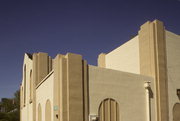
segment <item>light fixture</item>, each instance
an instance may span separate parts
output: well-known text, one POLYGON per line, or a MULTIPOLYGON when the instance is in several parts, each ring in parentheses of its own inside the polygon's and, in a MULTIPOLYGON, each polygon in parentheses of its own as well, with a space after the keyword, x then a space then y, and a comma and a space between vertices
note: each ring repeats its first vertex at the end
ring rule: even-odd
POLYGON ((98 121, 98 115, 89 115, 89 121, 98 121))

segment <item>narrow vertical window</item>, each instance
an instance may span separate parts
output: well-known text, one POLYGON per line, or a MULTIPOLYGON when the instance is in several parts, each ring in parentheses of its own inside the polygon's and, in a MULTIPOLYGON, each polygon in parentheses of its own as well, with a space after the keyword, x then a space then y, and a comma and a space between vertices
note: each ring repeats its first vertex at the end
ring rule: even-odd
POLYGON ((42 121, 42 111, 40 103, 38 106, 38 121, 42 121))
POLYGON ((26 64, 24 67, 24 105, 25 107, 26 99, 26 64))
POLYGON ((30 87, 30 98, 29 102, 32 103, 32 99, 33 95, 32 97, 33 90, 33 86, 32 77, 32 69, 30 72, 30 83, 29 81, 30 87))
POLYGON ((46 104, 45 113, 45 121, 51 121, 51 105, 50 100, 47 100, 46 104))

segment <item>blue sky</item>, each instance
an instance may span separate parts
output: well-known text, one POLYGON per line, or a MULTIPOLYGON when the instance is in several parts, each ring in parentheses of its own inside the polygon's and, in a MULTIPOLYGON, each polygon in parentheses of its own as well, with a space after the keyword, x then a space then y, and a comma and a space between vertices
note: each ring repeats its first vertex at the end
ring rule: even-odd
POLYGON ((22 78, 22 66, 24 53, 46 52, 54 58, 57 53, 61 53, 64 54, 68 52, 78 53, 83 55, 83 58, 87 60, 89 64, 96 65, 97 55, 102 52, 106 53, 121 45, 133 36, 137 34, 140 25, 149 20, 159 19, 164 22, 166 29, 180 35, 180 0, 141 0, 127 1, 101 0, 65 1, 61 0, 57 1, 37 1, 21 1, 15 0, 11 1, 7 0, 1 0, 0 3, 0 98, 7 97, 12 97, 14 92, 18 89, 22 78))

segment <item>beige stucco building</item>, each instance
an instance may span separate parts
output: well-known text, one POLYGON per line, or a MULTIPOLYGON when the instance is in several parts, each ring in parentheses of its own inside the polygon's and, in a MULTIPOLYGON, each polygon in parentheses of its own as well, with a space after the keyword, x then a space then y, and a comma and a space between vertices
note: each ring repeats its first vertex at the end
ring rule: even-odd
POLYGON ((58 54, 53 60, 47 53, 41 53, 25 54, 23 68, 23 80, 20 88, 21 92, 21 121, 180 121, 180 36, 173 33, 165 29, 164 24, 160 21, 156 20, 152 22, 147 22, 141 26, 137 36, 136 36, 121 46, 106 54, 103 53, 98 56, 98 66, 88 65, 87 61, 83 59, 81 55, 69 53, 65 55, 58 54))

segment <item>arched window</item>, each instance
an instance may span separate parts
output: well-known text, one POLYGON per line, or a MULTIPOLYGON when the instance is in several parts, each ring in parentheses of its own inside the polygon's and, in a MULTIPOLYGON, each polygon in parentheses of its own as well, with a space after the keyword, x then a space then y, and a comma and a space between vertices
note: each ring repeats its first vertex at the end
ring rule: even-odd
POLYGON ((33 90, 33 86, 32 77, 32 70, 30 70, 30 83, 29 81, 30 87, 30 101, 28 102, 32 103, 32 99, 33 95, 32 97, 33 90))
POLYGON ((180 103, 176 103, 173 108, 173 121, 180 121, 180 103))
POLYGON ((109 98, 104 100, 103 100, 100 105, 99 108, 99 121, 119 121, 119 108, 118 103, 113 99, 109 98))
POLYGON ((51 104, 49 100, 48 99, 46 103, 45 114, 45 121, 51 121, 51 104))
POLYGON ((26 64, 24 67, 24 105, 25 107, 26 99, 26 64))
POLYGON ((38 121, 42 121, 42 111, 40 103, 38 106, 38 121))

